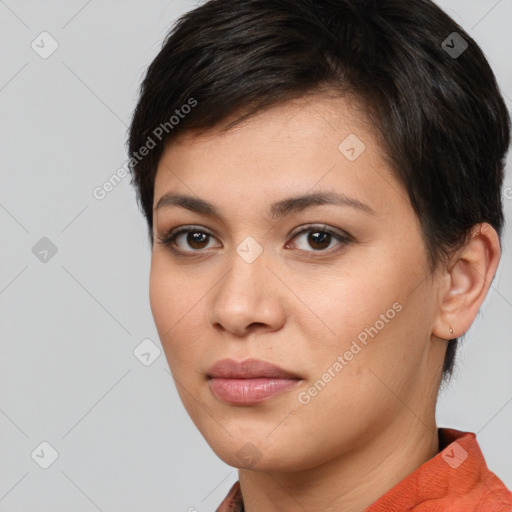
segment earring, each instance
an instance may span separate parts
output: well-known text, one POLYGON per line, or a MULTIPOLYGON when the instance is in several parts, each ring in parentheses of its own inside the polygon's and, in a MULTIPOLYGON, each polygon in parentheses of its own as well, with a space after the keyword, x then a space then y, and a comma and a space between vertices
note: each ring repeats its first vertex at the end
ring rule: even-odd
POLYGON ((452 327, 450 325, 449 331, 452 335, 453 333, 454 332, 452 327))

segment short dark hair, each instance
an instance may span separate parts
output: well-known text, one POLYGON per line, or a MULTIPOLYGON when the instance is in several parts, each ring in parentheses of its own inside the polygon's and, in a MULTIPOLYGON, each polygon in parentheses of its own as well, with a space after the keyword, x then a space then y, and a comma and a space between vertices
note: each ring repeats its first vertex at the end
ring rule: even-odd
MULTIPOLYGON (((127 143, 130 156, 129 165, 139 204, 147 220, 151 244, 155 176, 164 145, 181 133, 192 130, 207 130, 234 116, 234 120, 226 129, 271 106, 318 92, 329 91, 357 97, 374 123, 395 176, 406 189, 419 220, 432 271, 454 250, 463 247, 476 223, 489 222, 501 237, 503 218, 501 193, 506 155, 510 136, 510 118, 493 73, 480 47, 458 24, 430 0, 211 0, 180 17, 165 39, 161 50, 150 65, 141 86, 139 100, 134 112, 127 143)), ((444 379, 452 374, 457 338, 448 343, 443 369, 444 379)))

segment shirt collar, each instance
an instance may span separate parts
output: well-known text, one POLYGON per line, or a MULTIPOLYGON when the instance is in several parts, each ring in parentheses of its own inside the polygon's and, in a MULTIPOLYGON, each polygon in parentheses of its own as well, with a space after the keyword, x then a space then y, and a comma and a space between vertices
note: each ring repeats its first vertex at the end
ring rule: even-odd
MULTIPOLYGON (((419 467, 412 473, 387 492, 364 512, 423 512, 432 511, 441 512, 457 510, 468 512, 492 511, 497 512, 510 512, 512 508, 512 494, 495 474, 488 469, 474 433, 445 428, 438 428, 439 453, 419 467)), ((244 512, 244 507, 239 480, 233 485, 216 512, 244 512)))

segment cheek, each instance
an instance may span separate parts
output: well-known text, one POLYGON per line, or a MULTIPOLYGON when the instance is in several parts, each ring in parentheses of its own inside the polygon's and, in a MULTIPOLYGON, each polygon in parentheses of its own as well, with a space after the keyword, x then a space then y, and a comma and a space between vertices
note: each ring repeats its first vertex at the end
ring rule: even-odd
POLYGON ((200 288, 200 279, 190 279, 190 269, 182 270, 169 262, 164 254, 159 253, 152 256, 149 284, 149 291, 150 305, 158 330, 166 333, 188 315, 194 315, 195 310, 194 306, 206 292, 200 288))
POLYGON ((172 287, 172 276, 170 272, 164 272, 164 268, 153 255, 150 273, 149 286, 149 293, 150 305, 153 317, 162 342, 163 344, 165 340, 164 334, 172 327, 173 317, 176 313, 177 297, 176 286, 172 287))
POLYGON ((152 260, 149 283, 149 292, 150 306, 159 337, 172 370, 177 360, 182 359, 179 350, 180 344, 176 341, 181 339, 181 334, 190 316, 195 314, 192 307, 199 299, 194 300, 194 289, 189 286, 185 286, 178 273, 163 261, 161 257, 153 256, 152 260))
POLYGON ((342 269, 332 267, 314 275, 310 272, 297 273, 291 280, 297 297, 295 309, 296 320, 309 330, 308 336, 315 344, 319 343, 337 350, 344 350, 360 333, 363 340, 365 330, 378 322, 381 331, 381 314, 389 313, 385 319, 394 318, 396 313, 392 306, 400 298, 400 279, 394 279, 394 269, 386 269, 370 261, 365 264, 346 266, 342 269), (311 318, 311 325, 305 322, 305 318, 311 318), (304 311, 304 315, 297 315, 300 308, 304 311), (317 334, 312 333, 315 326, 317 334))
POLYGON ((194 422, 199 424, 203 418, 204 410, 198 406, 199 388, 202 384, 203 376, 197 377, 197 366, 202 356, 206 337, 204 327, 197 321, 202 303, 200 299, 201 295, 197 289, 184 282, 177 272, 171 270, 169 265, 153 257, 150 275, 149 286, 150 305, 154 321, 171 374, 182 403, 185 409, 194 422))
MULTIPOLYGON (((378 264, 379 258, 359 262, 358 266, 343 272, 331 271, 330 275, 316 280, 319 286, 313 287, 310 277, 302 277, 302 298, 311 308, 315 315, 309 313, 312 323, 305 322, 305 316, 300 319, 303 340, 301 350, 311 369, 309 376, 311 380, 329 380, 329 371, 337 376, 327 386, 333 391, 338 391, 329 398, 339 402, 341 393, 351 388, 351 396, 359 396, 361 404, 353 404, 356 409, 369 399, 365 406, 370 407, 375 390, 373 384, 378 388, 383 387, 371 370, 382 377, 391 385, 399 383, 401 376, 405 379, 418 365, 424 348, 418 332, 425 330, 428 314, 425 308, 424 291, 420 288, 411 293, 418 281, 416 270, 402 264, 399 260, 390 258, 387 265, 378 264), (372 393, 366 393, 371 387, 372 393)), ((325 393, 321 402, 331 393, 325 393)))

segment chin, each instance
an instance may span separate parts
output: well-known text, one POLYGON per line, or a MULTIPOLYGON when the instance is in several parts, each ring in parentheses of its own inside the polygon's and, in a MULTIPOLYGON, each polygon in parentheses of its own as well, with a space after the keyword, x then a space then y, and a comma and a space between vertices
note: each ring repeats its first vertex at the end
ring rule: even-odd
MULTIPOLYGON (((278 440, 271 441, 263 436, 250 436, 246 435, 238 437, 231 437, 228 435, 221 440, 217 439, 216 440, 206 439, 208 443, 217 456, 225 463, 230 466, 240 469, 244 469, 256 471, 274 471, 291 472, 306 468, 308 464, 305 458, 309 455, 302 450, 287 443, 280 444, 278 440)), ((312 462, 308 466, 313 466, 316 464, 312 462)))

